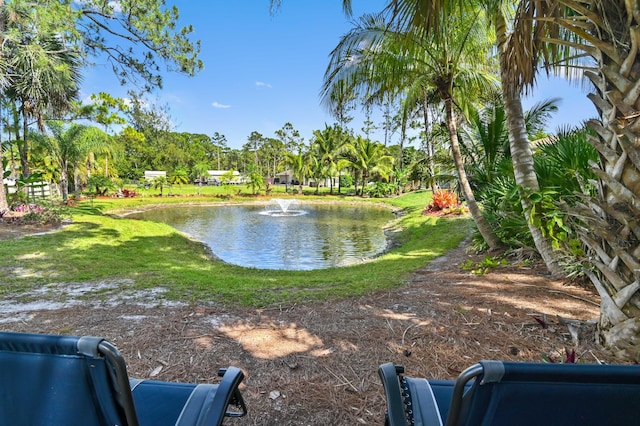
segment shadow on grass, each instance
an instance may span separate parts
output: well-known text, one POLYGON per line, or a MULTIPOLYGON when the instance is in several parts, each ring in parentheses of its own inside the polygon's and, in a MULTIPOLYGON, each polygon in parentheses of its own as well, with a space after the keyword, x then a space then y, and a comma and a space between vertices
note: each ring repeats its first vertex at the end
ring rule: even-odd
POLYGON ((408 223, 400 236, 402 245, 371 261, 353 266, 312 271, 291 271, 265 270, 236 266, 212 259, 210 250, 201 243, 191 240, 167 225, 158 223, 83 214, 70 226, 51 234, 14 241, 0 247, 0 277, 19 267, 31 273, 6 278, 18 288, 25 288, 25 280, 31 279, 31 285, 40 285, 55 281, 79 282, 121 278, 131 278, 137 290, 161 287, 168 291, 163 295, 168 299, 184 301, 206 301, 257 306, 263 306, 307 300, 337 299, 382 289, 395 287, 405 282, 411 272, 458 245, 468 233, 468 219, 421 218, 408 223))

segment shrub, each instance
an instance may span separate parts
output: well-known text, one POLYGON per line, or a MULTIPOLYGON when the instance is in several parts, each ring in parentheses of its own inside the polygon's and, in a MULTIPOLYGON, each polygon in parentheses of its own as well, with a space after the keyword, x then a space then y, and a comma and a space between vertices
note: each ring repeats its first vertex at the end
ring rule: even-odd
POLYGON ((347 188, 353 186, 353 177, 349 175, 341 175, 339 179, 340 187, 343 188, 347 188))
POLYGON ((107 176, 101 175, 92 175, 87 181, 87 186, 92 189, 95 189, 95 195, 97 196, 106 195, 108 191, 114 189, 115 185, 111 178, 107 176))
POLYGON ((367 185, 364 189, 364 193, 368 195, 372 198, 381 198, 389 196, 393 194, 394 188, 392 184, 381 182, 374 182, 376 183, 367 185))
POLYGON ((436 190, 433 195, 432 200, 432 204, 426 207, 431 211, 438 211, 443 210, 449 208, 456 207, 459 203, 456 194, 448 190, 436 190))
POLYGON ((68 211, 65 207, 51 203, 43 203, 41 204, 21 204, 15 207, 9 212, 5 212, 3 215, 3 220, 9 221, 14 223, 35 224, 43 225, 44 224, 52 224, 61 223, 66 217, 70 217, 68 211))
POLYGON ((19 190, 14 193, 7 195, 7 199, 10 210, 14 210, 17 207, 28 203, 29 201, 26 191, 19 190))

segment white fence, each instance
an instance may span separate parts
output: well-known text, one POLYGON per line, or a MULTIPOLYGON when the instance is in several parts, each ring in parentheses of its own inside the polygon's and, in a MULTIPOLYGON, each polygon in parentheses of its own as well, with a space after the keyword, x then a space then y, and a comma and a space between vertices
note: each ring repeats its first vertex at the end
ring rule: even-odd
MULTIPOLYGON (((59 196, 58 186, 44 182, 34 182, 23 187, 26 189, 28 199, 41 199, 55 197, 59 196)), ((18 191, 18 187, 14 185, 10 185, 8 188, 8 194, 13 194, 18 191)))

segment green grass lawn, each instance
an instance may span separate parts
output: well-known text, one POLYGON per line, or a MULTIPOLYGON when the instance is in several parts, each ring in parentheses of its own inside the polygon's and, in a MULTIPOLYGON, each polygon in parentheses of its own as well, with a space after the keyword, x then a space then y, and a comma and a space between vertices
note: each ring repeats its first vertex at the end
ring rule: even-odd
MULTIPOLYGON (((411 272, 458 245, 470 233, 471 221, 465 217, 440 218, 422 216, 421 211, 429 200, 430 192, 416 192, 392 199, 378 200, 323 196, 318 199, 334 202, 383 202, 406 213, 396 222, 400 246, 367 263, 347 267, 310 271, 281 271, 246 268, 210 260, 206 247, 189 239, 166 224, 128 219, 115 214, 156 204, 224 202, 219 197, 142 197, 126 199, 109 198, 81 201, 72 210, 73 223, 54 233, 4 241, 0 247, 0 299, 15 298, 52 283, 120 281, 130 289, 140 290, 161 287, 168 291, 162 295, 166 299, 186 302, 212 301, 222 304, 239 304, 251 306, 271 306, 302 301, 331 299, 360 295, 368 292, 403 285, 411 272)), ((234 202, 257 201, 252 197, 233 197, 234 202)))

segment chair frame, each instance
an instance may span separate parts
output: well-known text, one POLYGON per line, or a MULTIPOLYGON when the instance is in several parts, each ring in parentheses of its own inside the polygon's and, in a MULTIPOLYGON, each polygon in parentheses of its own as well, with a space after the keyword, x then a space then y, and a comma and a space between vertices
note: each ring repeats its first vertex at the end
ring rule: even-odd
POLYGON ((547 424, 555 422, 592 425, 606 424, 627 425, 638 421, 634 408, 640 399, 640 365, 559 364, 489 361, 481 361, 463 371, 455 381, 428 380, 421 378, 404 377, 404 368, 390 363, 382 364, 378 370, 386 394, 387 404, 385 424, 389 426, 424 424, 455 426, 475 424, 503 425, 508 424, 547 424))
MULTIPOLYGON (((220 425, 225 417, 240 417, 246 415, 247 409, 238 387, 245 376, 239 368, 231 366, 217 371, 222 380, 217 384, 197 384, 164 382, 149 380, 129 379, 124 358, 115 346, 102 338, 87 336, 62 336, 39 334, 0 332, 0 358, 9 364, 0 363, 0 372, 6 380, 20 380, 20 371, 33 371, 34 365, 38 370, 55 372, 62 377, 68 373, 79 379, 78 392, 86 384, 86 395, 93 395, 85 402, 80 403, 79 407, 95 406, 96 417, 92 419, 102 424, 109 418, 111 422, 131 426, 154 423, 160 418, 139 418, 137 407, 148 414, 156 412, 153 403, 169 403, 170 411, 165 411, 170 417, 161 417, 176 426, 199 425, 220 425), (229 409, 230 404, 239 409, 233 411, 229 409), (155 402, 147 405, 149 398, 155 402), (73 365, 84 366, 70 369, 73 365)), ((11 416, 11 404, 28 400, 32 389, 23 385, 20 393, 4 392, 4 397, 0 400, 3 416, 11 416)), ((72 381, 58 380, 62 387, 55 386, 45 388, 54 395, 72 395, 72 381)), ((52 413, 45 409, 41 415, 23 417, 23 421, 35 421, 52 413)), ((62 398, 57 407, 67 407, 62 398)), ((31 374, 32 380, 40 380, 37 374, 31 374)), ((10 418, 0 418, 0 423, 11 420, 10 418)), ((61 412, 66 419, 67 414, 63 408, 61 412)), ((58 418, 56 414, 52 414, 52 418, 58 418)), ((34 383, 34 391, 38 385, 34 383)))

